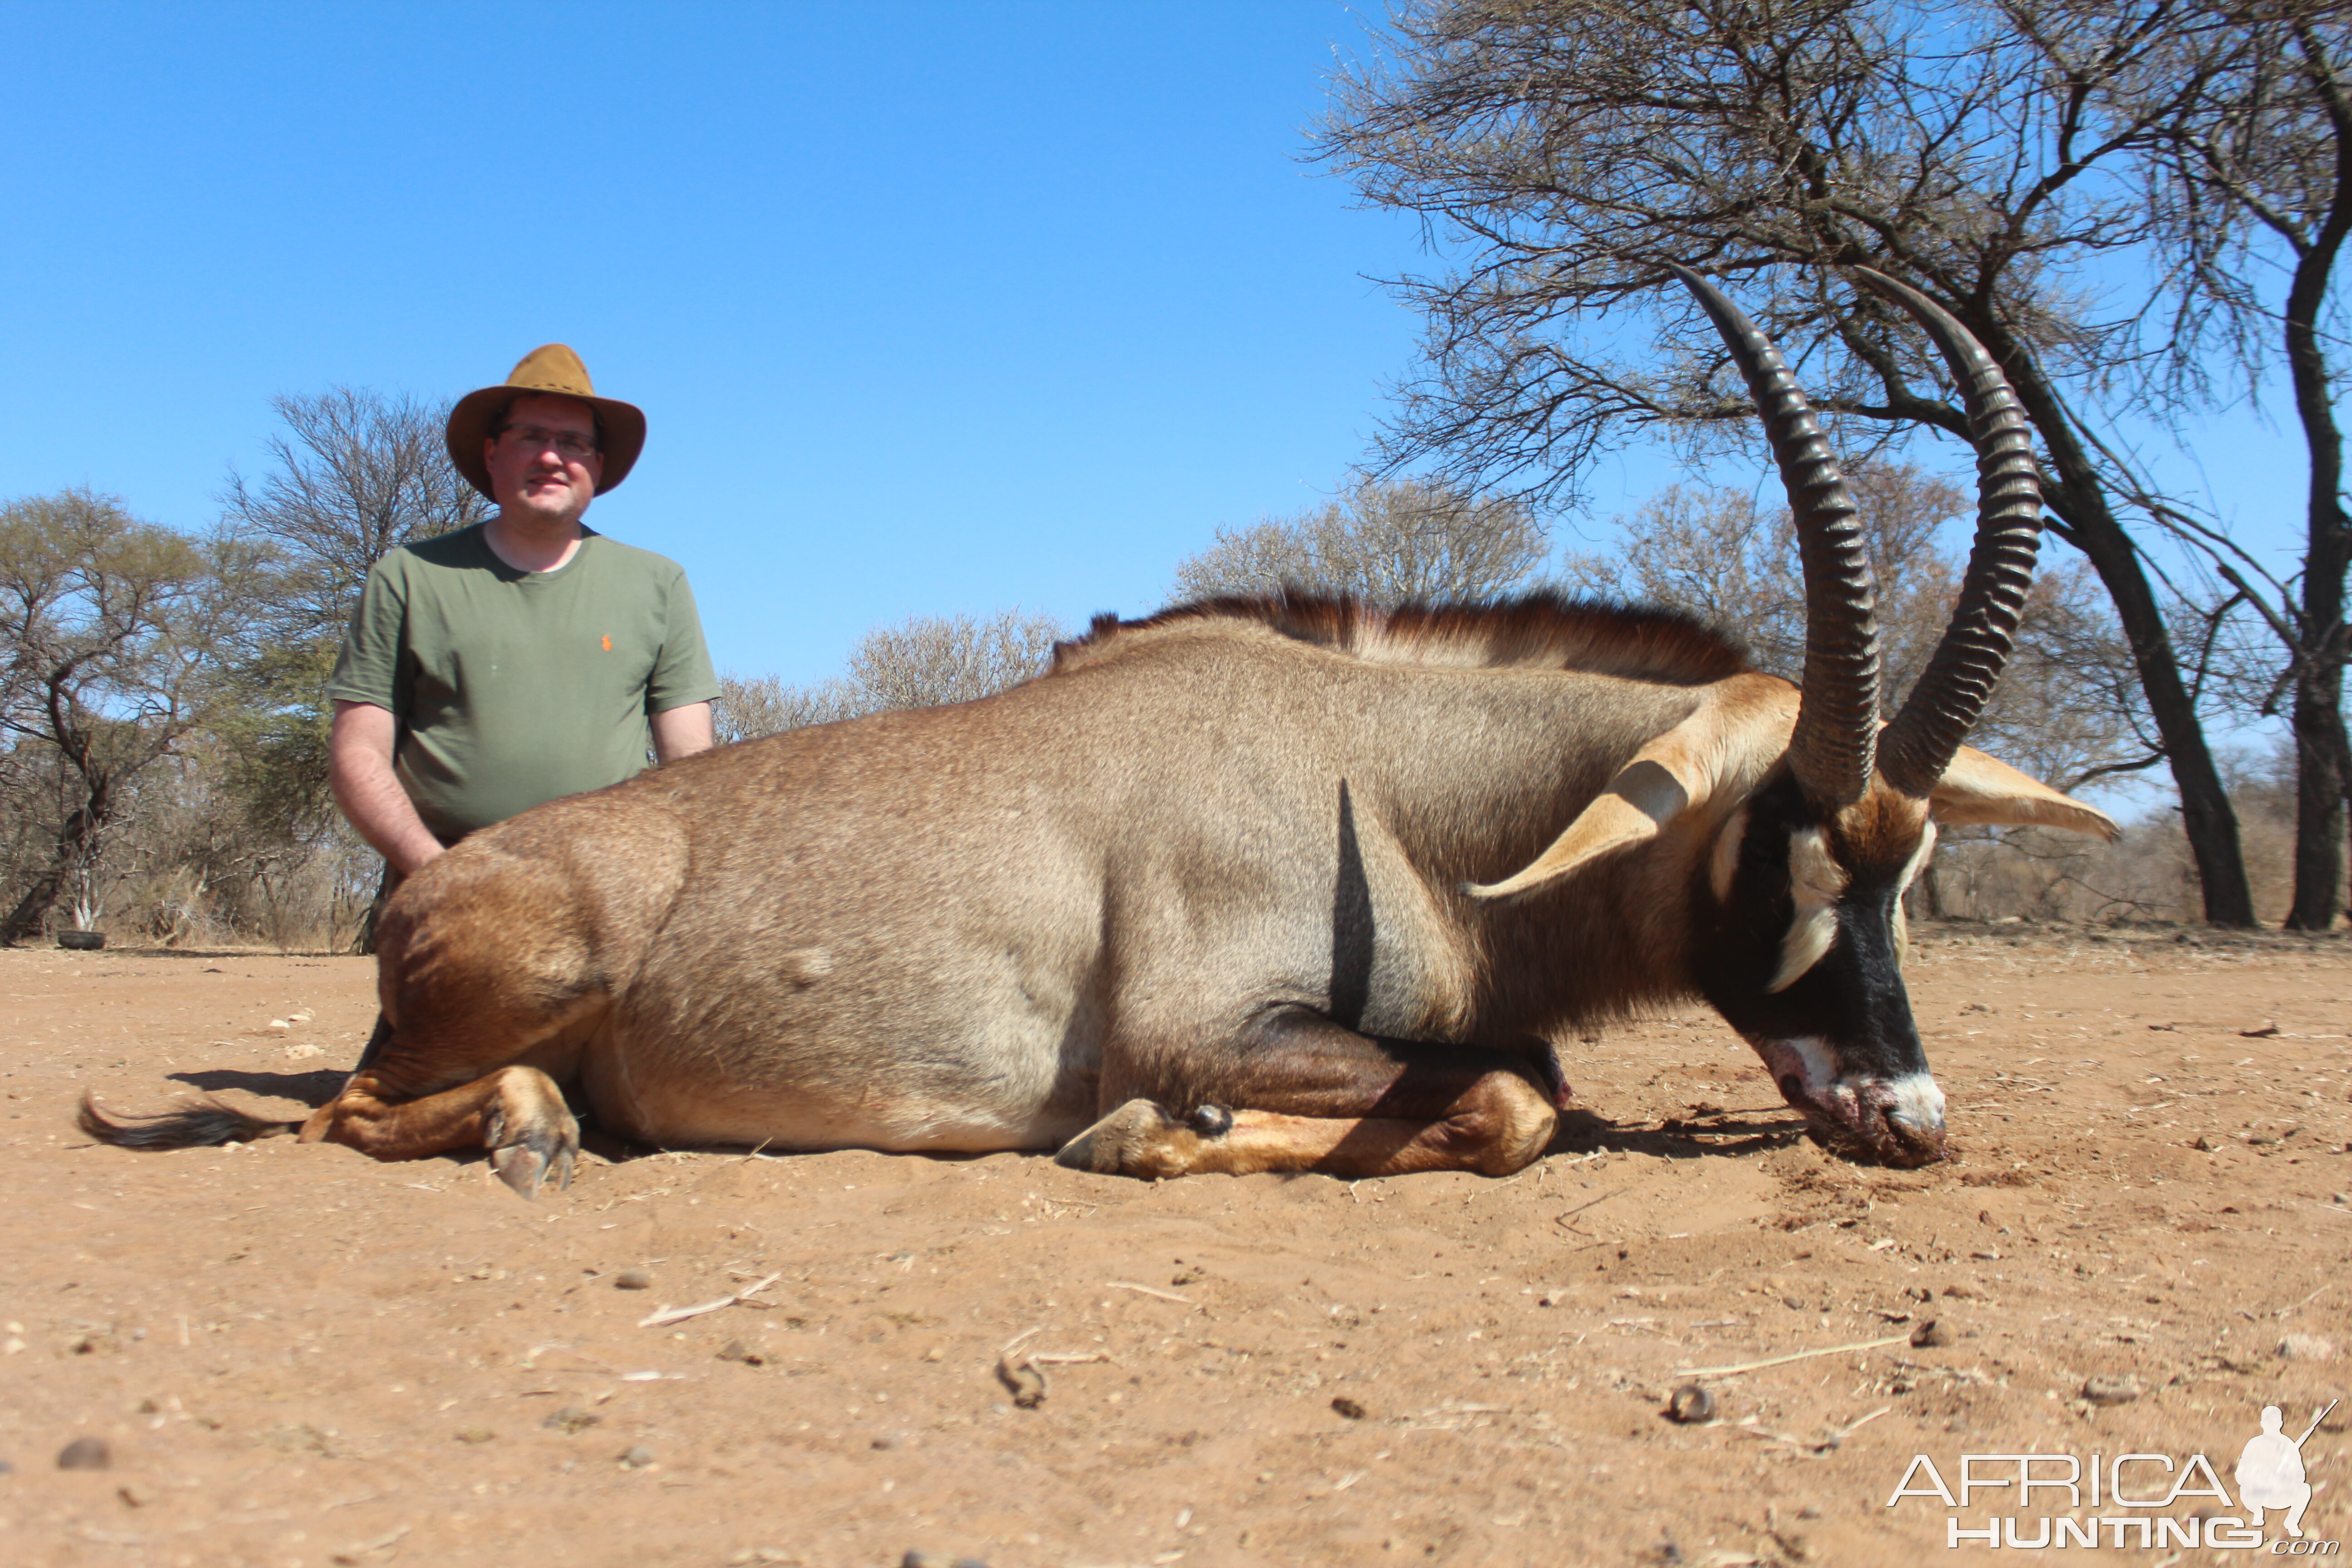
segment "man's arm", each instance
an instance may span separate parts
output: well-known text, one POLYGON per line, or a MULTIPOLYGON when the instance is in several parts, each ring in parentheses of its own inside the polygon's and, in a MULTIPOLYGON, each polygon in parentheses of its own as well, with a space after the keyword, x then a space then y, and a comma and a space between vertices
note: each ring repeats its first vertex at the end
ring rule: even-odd
POLYGON ((705 701, 686 704, 653 713, 650 718, 655 752, 658 760, 665 763, 713 748, 715 742, 711 703, 705 701))
POLYGON ((403 877, 411 876, 443 851, 441 844, 423 822, 393 773, 398 723, 391 711, 373 704, 338 700, 334 703, 330 755, 330 783, 334 796, 346 819, 403 877))

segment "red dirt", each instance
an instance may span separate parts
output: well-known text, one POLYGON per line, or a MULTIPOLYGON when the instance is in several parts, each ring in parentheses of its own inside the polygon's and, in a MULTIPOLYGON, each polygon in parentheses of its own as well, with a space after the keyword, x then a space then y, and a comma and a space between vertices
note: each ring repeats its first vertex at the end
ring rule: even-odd
MULTIPOLYGON (((1961 1452, 2206 1454, 2225 1483, 2265 1401, 2284 1405, 2290 1435, 2347 1384, 2352 1258, 2352 942, 2147 935, 2103 940, 2011 927, 1926 935, 1911 971, 1923 1034, 1951 1100, 1958 1159, 1917 1173, 1852 1165, 1800 1141, 1750 1054, 1708 1013, 1622 1029, 1567 1053, 1583 1107, 1557 1152, 1517 1179, 1201 1178, 1160 1185, 1066 1173, 1045 1159, 666 1154, 587 1159, 572 1190, 525 1205, 467 1159, 391 1165, 280 1138, 241 1150, 144 1154, 87 1144, 68 1120, 85 1085, 120 1109, 156 1108, 178 1081, 299 1109, 332 1091, 372 1021, 372 967, 352 959, 0 952, 0 1177, 9 1205, 0 1296, 0 1556, 12 1564, 895 1564, 910 1550, 992 1564, 1894 1563, 1944 1556, 1948 1510, 1932 1497, 1885 1506, 1916 1452, 1955 1482, 1961 1452), (1661 1414, 1683 1370, 1905 1335, 1932 1318, 1948 1343, 1880 1345, 1706 1379, 1718 1418, 1680 1426, 1661 1414), (1098 1361, 1049 1362, 1044 1404, 1020 1410, 995 1373, 1003 1346, 1098 1361), (750 1303, 647 1328, 656 1309, 720 1299, 775 1273, 750 1303), (2081 1399, 2086 1379, 2126 1374, 2145 1392, 2112 1408, 2081 1399), (110 1469, 59 1469, 59 1451, 85 1436, 110 1446, 110 1469), (2289 1334, 2333 1340, 2333 1357, 2280 1355, 2289 1334)), ((2312 1538, 2344 1537, 2346 1405, 2305 1446, 2312 1538)), ((1954 1515, 1969 1529, 2017 1506, 1997 1492, 1954 1515)))

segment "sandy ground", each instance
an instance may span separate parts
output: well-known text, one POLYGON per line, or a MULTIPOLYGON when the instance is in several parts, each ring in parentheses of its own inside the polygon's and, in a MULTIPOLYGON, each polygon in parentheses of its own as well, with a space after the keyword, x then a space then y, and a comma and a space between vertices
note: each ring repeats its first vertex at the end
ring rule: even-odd
MULTIPOLYGON (((0 951, 0 1561, 11 1564, 899 1564, 909 1551, 1012 1568, 1094 1564, 1819 1563, 1948 1562, 1948 1529, 2106 1515, 2054 1489, 1887 1502, 1917 1453, 1955 1486, 1962 1453, 2206 1455, 2224 1487, 2265 1401, 2283 1406, 2290 1436, 2351 1382, 2352 942, 2040 932, 2013 926, 1929 932, 1913 955, 1914 997, 1956 1128, 1957 1160, 1919 1173, 1844 1163, 1799 1138, 1748 1050, 1703 1011, 1614 1032, 1571 1053, 1582 1112, 1543 1163, 1516 1179, 1202 1178, 1158 1185, 1066 1173, 1045 1159, 604 1152, 566 1194, 523 1204, 467 1159, 393 1165, 279 1139, 240 1149, 142 1154, 87 1144, 68 1119, 85 1085, 123 1109, 158 1106, 178 1084, 300 1106, 331 1094, 372 1021, 371 966, 354 959, 0 951), (1663 1412, 1687 1371, 1828 1352, 1704 1378, 1717 1418, 1679 1425, 1663 1412), (1020 1409, 997 1371, 1005 1346, 1045 1373, 1044 1402, 1020 1409), (768 1279, 746 1302, 648 1327, 657 1310, 719 1300, 768 1279), (82 1437, 105 1444, 109 1468, 61 1468, 60 1453, 82 1437), (2084 1399, 2090 1380, 2126 1380, 2124 1404, 2084 1399)), ((2305 1444, 2312 1539, 2347 1537, 2345 1405, 2305 1444)), ((2117 1530, 2124 1561, 2245 1561, 2243 1553, 2147 1550, 2117 1530)), ((2126 1484, 2164 1494, 2164 1467, 2140 1460, 2126 1484)), ((2222 1506, 2190 1494, 2167 1518, 2222 1506)))

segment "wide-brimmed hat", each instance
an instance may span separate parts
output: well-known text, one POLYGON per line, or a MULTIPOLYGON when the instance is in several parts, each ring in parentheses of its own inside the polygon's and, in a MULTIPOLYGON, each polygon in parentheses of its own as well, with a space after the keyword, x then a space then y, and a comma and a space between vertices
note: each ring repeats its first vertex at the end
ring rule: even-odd
POLYGON ((534 350, 517 363, 504 384, 471 392, 458 401, 447 419, 446 444, 454 466, 478 491, 495 500, 483 447, 492 420, 518 397, 531 395, 557 395, 579 399, 593 405, 601 422, 603 469, 595 492, 600 495, 620 485, 642 451, 646 430, 646 416, 633 405, 597 395, 579 354, 564 344, 551 343, 534 350))

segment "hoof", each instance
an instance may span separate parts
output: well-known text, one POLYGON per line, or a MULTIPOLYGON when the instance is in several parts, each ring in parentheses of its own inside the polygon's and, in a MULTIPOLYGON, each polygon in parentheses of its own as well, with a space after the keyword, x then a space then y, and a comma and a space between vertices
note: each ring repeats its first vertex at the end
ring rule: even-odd
POLYGON ((1203 1103, 1194 1109, 1187 1120, 1188 1125, 1200 1136, 1209 1138, 1223 1137, 1234 1127, 1234 1114, 1224 1107, 1210 1103, 1203 1103))
POLYGON ((1152 1177, 1181 1173, 1180 1169, 1171 1168, 1167 1145, 1173 1132, 1188 1142, 1194 1141, 1158 1104, 1143 1099, 1128 1102, 1066 1143, 1055 1155, 1055 1162, 1063 1167, 1102 1173, 1152 1177))
POLYGON ((577 1123, 566 1111, 559 1123, 549 1118, 538 1119, 530 1126, 509 1130, 503 1115, 493 1116, 487 1131, 490 1166, 503 1183, 526 1200, 534 1200, 544 1184, 551 1180, 559 1190, 568 1188, 572 1176, 578 1146, 577 1123))

